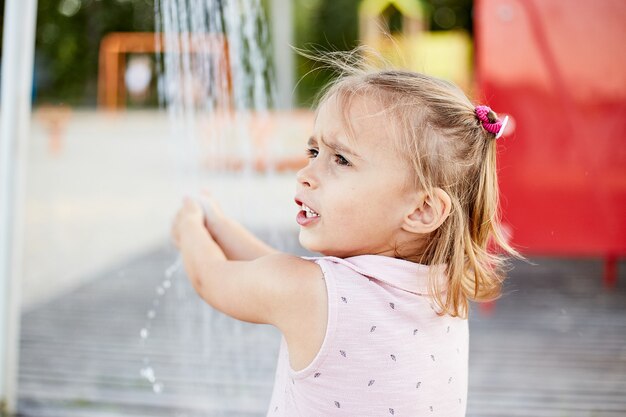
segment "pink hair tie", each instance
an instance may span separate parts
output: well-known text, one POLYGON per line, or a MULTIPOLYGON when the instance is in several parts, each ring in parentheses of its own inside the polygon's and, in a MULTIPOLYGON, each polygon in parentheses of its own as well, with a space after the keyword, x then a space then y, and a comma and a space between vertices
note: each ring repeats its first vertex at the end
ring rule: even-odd
POLYGON ((503 120, 498 119, 494 122, 490 122, 488 118, 488 114, 491 110, 488 106, 480 105, 475 107, 475 112, 483 127, 486 130, 490 133, 494 134, 496 139, 501 137, 508 122, 508 115, 503 120))

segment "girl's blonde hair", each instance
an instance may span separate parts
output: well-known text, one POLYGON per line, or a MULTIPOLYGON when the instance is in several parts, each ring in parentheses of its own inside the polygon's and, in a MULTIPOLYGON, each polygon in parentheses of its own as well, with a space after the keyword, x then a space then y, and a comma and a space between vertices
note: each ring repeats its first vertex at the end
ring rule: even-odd
MULTIPOLYGON (((496 164, 496 135, 486 132, 475 114, 475 107, 461 90, 452 83, 427 75, 396 69, 381 70, 370 66, 355 54, 340 53, 313 57, 342 72, 323 92, 318 100, 321 105, 333 96, 343 109, 346 123, 352 132, 347 115, 351 100, 357 96, 377 100, 389 113, 390 119, 397 124, 393 130, 398 139, 395 144, 399 153, 405 156, 413 171, 414 186, 432 196, 433 188, 442 188, 450 197, 452 204, 450 215, 443 224, 429 235, 419 253, 418 262, 429 265, 445 265, 448 283, 446 288, 439 288, 436 279, 431 279, 431 294, 443 313, 467 318, 468 300, 489 301, 499 297, 504 276, 505 254, 521 257, 507 242, 503 235, 499 219, 499 197, 496 164)), ((492 122, 498 119, 494 112, 487 115, 492 122)), ((439 268, 431 268, 434 275, 439 268)))

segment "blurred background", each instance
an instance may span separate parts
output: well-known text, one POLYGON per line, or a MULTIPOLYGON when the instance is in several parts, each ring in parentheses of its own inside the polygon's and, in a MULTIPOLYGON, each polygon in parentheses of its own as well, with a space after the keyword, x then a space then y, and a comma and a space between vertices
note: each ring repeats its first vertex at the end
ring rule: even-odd
MULTIPOLYGON (((293 50, 346 51, 363 44, 377 50, 395 65, 453 80, 479 103, 487 104, 511 121, 498 146, 503 218, 511 243, 530 259, 513 263, 502 299, 472 308, 468 416, 626 416, 626 149, 622 143, 626 135, 626 3, 620 0, 577 2, 562 0, 235 0, 37 0, 32 89, 32 112, 15 161, 18 167, 1 184, 17 184, 10 203, 16 212, 0 227, 20 249, 10 256, 20 265, 12 273, 2 270, 4 285, 19 285, 18 308, 19 341, 3 335, 2 346, 17 346, 19 368, 13 382, 8 371, 0 396, 6 402, 14 391, 15 405, 8 410, 26 416, 264 416, 271 392, 279 335, 273 329, 238 323, 216 313, 199 301, 186 281, 168 236, 170 223, 182 196, 208 186, 227 210, 265 240, 286 251, 304 255, 297 243, 294 172, 305 162, 304 146, 312 127, 315 96, 335 74, 293 50)), ((1 57, 6 78, 6 38, 1 57)), ((0 34, 8 24, 3 13, 0 34)), ((4 12, 9 0, 0 0, 4 12)))
MULTIPOLYGON (((116 32, 155 32, 155 5, 153 0, 38 0, 34 92, 34 106, 51 105, 63 105, 81 108, 95 108, 98 104, 99 54, 102 40, 106 35, 116 32)), ((270 13, 270 0, 263 0, 262 4, 270 24, 289 26, 291 45, 301 48, 316 47, 321 49, 348 50, 359 45, 359 7, 361 2, 354 0, 329 1, 325 0, 293 1, 286 7, 291 9, 290 21, 272 22, 270 13)), ((442 0, 429 2, 397 2, 397 6, 382 12, 387 13, 391 31, 402 30, 402 13, 397 7, 424 8, 424 27, 434 31, 463 31, 471 37, 473 28, 472 19, 472 0, 442 0)), ((303 77, 316 65, 301 56, 294 56, 296 62, 293 69, 296 79, 300 80, 294 92, 293 103, 295 107, 309 107, 314 96, 327 81, 330 75, 303 77)), ((124 106, 130 108, 158 108, 157 78, 153 76, 147 84, 145 95, 130 94, 124 101, 124 106)), ((155 72, 154 53, 145 56, 150 60, 151 75, 155 72)), ((4 11, 5 0, 1 0, 0 5, 4 11)))

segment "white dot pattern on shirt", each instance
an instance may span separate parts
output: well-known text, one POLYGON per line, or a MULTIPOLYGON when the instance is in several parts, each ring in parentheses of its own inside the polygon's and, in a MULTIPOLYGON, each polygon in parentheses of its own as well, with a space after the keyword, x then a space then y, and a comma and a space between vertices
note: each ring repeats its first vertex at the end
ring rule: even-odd
MULTIPOLYGON (((394 310, 396 309, 396 304, 392 302, 389 302, 389 306, 394 310)), ((390 407, 388 412, 392 415, 395 415, 395 409, 390 407)), ((340 298, 344 304, 347 304, 347 299, 344 295, 340 298)), ((394 354, 390 354, 390 358, 395 362, 398 360, 394 354)), ((368 386, 372 386, 376 380, 373 379, 368 382, 368 386)), ((347 356, 344 350, 340 350, 340 354, 344 357, 348 357, 347 356)), ((370 329, 370 333, 374 332, 377 326, 373 325, 370 329)), ((419 329, 413 329, 413 336, 417 335, 419 329)), ((420 388, 422 382, 420 381, 416 383, 416 388, 420 388)), ((340 408, 340 404, 338 401, 334 401, 337 408, 340 408)), ((432 353, 430 357, 434 363, 435 361, 435 357, 432 353)), ((447 326, 446 333, 450 333, 450 326, 447 326)), ((452 377, 449 377, 448 384, 452 383, 452 377)), ((429 406, 430 411, 433 412, 434 411, 433 406, 429 406)), ((317 373, 313 376, 316 378, 321 374, 317 373)), ((461 353, 458 347, 457 349, 457 353, 461 353)), ((434 310, 434 308, 431 304, 430 308, 434 310)), ((459 403, 463 402, 459 397, 459 403)))
MULTIPOLYGON (((345 295, 338 297, 340 301, 339 306, 343 306, 343 308, 350 308, 348 300, 350 299, 349 294, 345 294, 345 295)), ((388 302, 388 305, 391 310, 397 311, 399 306, 396 302, 388 302)), ((333 402, 336 409, 343 408, 339 398, 331 400, 333 402)), ((388 411, 390 415, 394 415, 398 414, 398 409, 389 406, 388 411)), ((344 359, 349 359, 349 356, 344 349, 340 349, 339 353, 344 359)), ((398 359, 395 352, 393 353, 388 353, 389 357, 393 362, 397 362, 398 359)), ((452 328, 449 325, 441 328, 446 334, 450 334, 452 328)), ((369 379, 367 383, 367 387, 372 387, 376 381, 376 379, 369 379)), ((377 329, 377 325, 371 325, 369 328, 369 333, 374 333, 377 329)), ((417 336, 419 332, 419 328, 411 328, 412 335, 417 336)), ((428 354, 428 355, 432 361, 431 363, 436 363, 435 353, 428 354)), ((434 413, 434 405, 423 405, 432 413, 434 413)), ((422 385, 422 381, 417 381, 414 389, 419 389, 422 385)), ((454 379, 450 375, 447 380, 447 384, 452 384, 454 379)), ((315 372, 312 376, 315 378, 319 378, 322 374, 319 372, 315 372)), ((458 403, 462 405, 462 398, 458 398, 458 403)), ((456 349, 457 354, 461 353, 458 347, 456 349)), ((434 306, 430 305, 430 308, 434 310, 434 306)), ((372 278, 368 280, 372 283, 372 278)), ((274 409, 277 411, 278 407, 274 409)), ((399 414, 400 417, 403 414, 399 414)))

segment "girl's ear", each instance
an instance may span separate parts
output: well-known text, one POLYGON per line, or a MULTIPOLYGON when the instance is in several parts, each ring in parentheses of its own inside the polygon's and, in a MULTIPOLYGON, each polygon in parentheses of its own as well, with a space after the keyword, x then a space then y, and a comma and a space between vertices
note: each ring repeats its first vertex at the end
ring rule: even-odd
POLYGON ((416 204, 414 204, 411 210, 405 217, 403 222, 402 229, 410 233, 427 234, 437 229, 446 219, 449 215, 451 210, 451 200, 449 195, 443 190, 439 188, 434 188, 431 195, 421 192, 417 194, 416 204))

